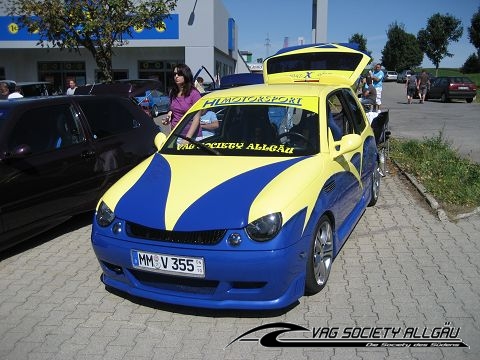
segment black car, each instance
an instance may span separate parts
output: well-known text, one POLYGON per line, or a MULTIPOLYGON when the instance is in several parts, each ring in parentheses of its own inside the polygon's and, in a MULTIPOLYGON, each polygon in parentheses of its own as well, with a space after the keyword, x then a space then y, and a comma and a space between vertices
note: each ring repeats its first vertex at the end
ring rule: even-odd
POLYGON ((54 95, 58 93, 54 89, 53 84, 48 82, 44 82, 38 81, 40 82, 17 82, 16 85, 20 90, 21 94, 25 97, 44 96, 54 95))
POLYGON ((467 103, 471 103, 477 92, 477 87, 474 82, 467 77, 463 76, 441 76, 433 79, 426 95, 426 99, 439 99, 443 102, 447 102, 453 99, 464 99, 467 103))
POLYGON ((154 152, 154 138, 158 131, 157 124, 129 99, 105 95, 62 96, 8 100, 0 100, 0 249, 6 248, 46 230, 66 220, 76 214, 93 210, 98 199, 108 187, 134 166, 154 152))

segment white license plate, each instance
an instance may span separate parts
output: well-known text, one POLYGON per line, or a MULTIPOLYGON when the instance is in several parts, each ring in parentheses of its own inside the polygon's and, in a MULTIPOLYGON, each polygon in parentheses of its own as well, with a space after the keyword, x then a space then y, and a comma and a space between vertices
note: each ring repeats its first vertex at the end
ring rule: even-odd
POLYGON ((205 277, 204 259, 197 257, 189 257, 175 256, 163 254, 145 252, 136 250, 131 251, 132 264, 135 268, 149 271, 169 274, 174 275, 198 277, 205 277))
POLYGON ((469 90, 469 87, 459 86, 461 87, 458 87, 459 90, 469 90))

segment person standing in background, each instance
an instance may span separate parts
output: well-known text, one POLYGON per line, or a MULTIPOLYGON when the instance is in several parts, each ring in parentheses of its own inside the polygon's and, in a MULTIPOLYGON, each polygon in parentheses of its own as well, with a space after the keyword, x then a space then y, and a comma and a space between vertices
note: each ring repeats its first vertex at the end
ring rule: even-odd
POLYGON ((0 85, 0 99, 7 99, 10 92, 9 88, 7 84, 3 82, 1 82, 0 85))
MULTIPOLYGON (((162 123, 165 125, 170 124, 172 130, 193 104, 201 98, 201 94, 194 86, 193 75, 190 68, 185 64, 178 64, 173 71, 175 85, 170 92, 170 109, 162 123)), ((182 133, 185 137, 193 138, 201 136, 200 119, 200 112, 194 118, 190 126, 186 126, 182 133)))
POLYGON ((430 85, 430 80, 426 70, 423 69, 419 77, 418 82, 419 98, 420 96, 420 103, 424 103, 427 91, 429 89, 430 85))
POLYGON ((384 73, 381 69, 381 64, 377 63, 375 66, 371 76, 372 78, 374 88, 375 86, 376 94, 376 107, 379 112, 381 107, 382 101, 382 95, 383 85, 384 73))
POLYGON ((415 73, 412 73, 409 77, 407 74, 407 80, 405 86, 406 86, 407 96, 407 104, 411 104, 417 93, 418 89, 418 82, 415 73))
POLYGON ((67 95, 74 95, 76 88, 77 88, 76 83, 74 80, 70 80, 69 83, 69 87, 66 92, 67 95))
POLYGON ((8 99, 17 99, 22 98, 24 97, 20 88, 21 87, 15 86, 15 89, 9 93, 7 100, 8 99))
POLYGON ((199 75, 195 81, 195 86, 197 90, 201 93, 204 93, 205 91, 203 84, 204 84, 204 79, 201 77, 199 75))

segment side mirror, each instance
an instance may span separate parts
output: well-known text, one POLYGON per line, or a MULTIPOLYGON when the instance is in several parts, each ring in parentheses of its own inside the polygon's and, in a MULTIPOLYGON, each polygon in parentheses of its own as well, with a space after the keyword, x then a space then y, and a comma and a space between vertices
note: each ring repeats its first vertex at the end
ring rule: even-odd
POLYGON ((362 146, 362 140, 360 135, 355 134, 351 134, 345 135, 338 141, 334 141, 330 131, 329 130, 330 153, 333 159, 336 159, 347 153, 354 151, 362 146))
POLYGON ((157 150, 161 150, 160 149, 164 144, 166 140, 166 136, 163 132, 159 132, 155 137, 154 140, 155 148, 156 146, 157 150))
POLYGON ((25 157, 31 154, 32 152, 31 148, 29 145, 25 144, 21 144, 13 148, 10 152, 9 151, 5 157, 5 158, 16 159, 20 159, 25 157))

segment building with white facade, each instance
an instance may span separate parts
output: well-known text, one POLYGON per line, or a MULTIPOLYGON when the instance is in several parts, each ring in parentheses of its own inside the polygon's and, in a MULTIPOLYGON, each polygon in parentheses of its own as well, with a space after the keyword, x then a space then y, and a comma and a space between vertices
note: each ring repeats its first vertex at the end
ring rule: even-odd
MULTIPOLYGON (((186 63, 194 73, 203 66, 215 77, 249 70, 237 50, 237 29, 235 21, 227 11, 221 0, 180 0, 169 18, 165 20, 166 30, 156 29, 137 31, 126 46, 116 48, 112 61, 115 79, 130 78, 153 78, 161 81, 166 91, 173 83, 172 68, 175 64, 186 63)), ((0 79, 9 79, 19 81, 48 81, 54 84, 55 88, 65 90, 71 78, 81 85, 100 81, 100 73, 94 60, 88 51, 82 48, 80 54, 56 48, 45 49, 37 45, 38 35, 30 34, 24 29, 19 30, 10 17, 0 13, 0 79)), ((208 84, 211 80, 205 71, 200 74, 208 84)), ((4 9, 9 0, 0 0, 0 9, 4 9)))

